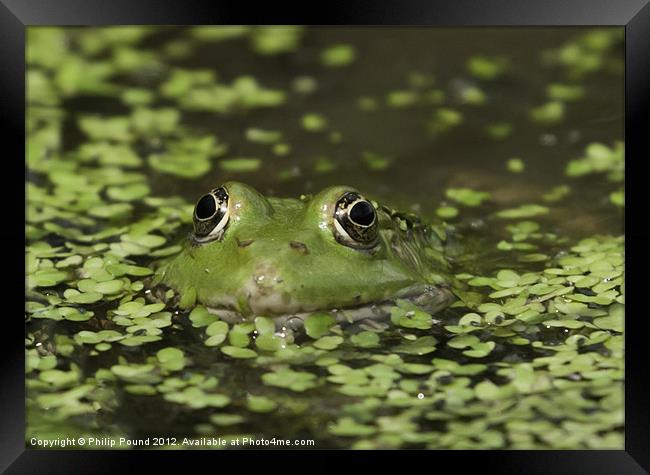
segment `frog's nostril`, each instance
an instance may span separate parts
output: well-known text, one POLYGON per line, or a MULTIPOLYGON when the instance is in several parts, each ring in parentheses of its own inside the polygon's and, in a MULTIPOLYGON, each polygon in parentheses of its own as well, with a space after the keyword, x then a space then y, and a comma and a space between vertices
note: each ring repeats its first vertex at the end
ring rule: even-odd
POLYGON ((289 241, 289 246, 294 250, 304 255, 310 254, 307 245, 301 242, 297 241, 289 241))
POLYGON ((252 244, 254 241, 253 239, 241 240, 240 242, 239 238, 236 238, 236 241, 239 247, 246 247, 252 244))

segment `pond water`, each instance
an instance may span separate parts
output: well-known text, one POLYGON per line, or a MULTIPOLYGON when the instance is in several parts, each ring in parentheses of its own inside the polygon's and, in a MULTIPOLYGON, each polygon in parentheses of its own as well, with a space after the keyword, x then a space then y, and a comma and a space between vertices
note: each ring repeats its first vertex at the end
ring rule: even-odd
POLYGON ((27 440, 85 436, 134 439, 163 438, 158 448, 215 447, 214 440, 240 440, 238 447, 278 447, 276 440, 314 440, 310 448, 623 448, 624 201, 623 112, 623 28, 378 28, 186 27, 28 28, 26 315, 27 440), (193 205, 202 194, 228 180, 244 181, 266 196, 299 197, 339 183, 354 186, 372 199, 450 228, 468 252, 454 264, 459 301, 437 315, 409 312, 397 301, 385 329, 362 323, 335 326, 316 314, 307 332, 279 335, 268 329, 271 319, 263 315, 247 324, 223 325, 200 305, 185 309, 155 301, 151 275, 157 261, 179 252, 191 229, 193 205), (259 442, 241 444, 244 436, 259 442))

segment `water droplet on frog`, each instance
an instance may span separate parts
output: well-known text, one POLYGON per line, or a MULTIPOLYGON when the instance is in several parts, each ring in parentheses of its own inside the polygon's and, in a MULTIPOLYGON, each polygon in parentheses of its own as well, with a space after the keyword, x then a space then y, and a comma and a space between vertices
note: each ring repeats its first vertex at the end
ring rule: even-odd
POLYGON ((422 399, 424 398, 424 394, 423 393, 419 393, 417 397, 419 398, 417 399, 422 399))

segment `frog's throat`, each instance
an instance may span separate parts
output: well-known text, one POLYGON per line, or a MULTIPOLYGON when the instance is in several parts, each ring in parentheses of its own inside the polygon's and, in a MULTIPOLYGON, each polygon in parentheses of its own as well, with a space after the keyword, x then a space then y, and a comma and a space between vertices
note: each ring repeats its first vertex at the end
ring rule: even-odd
MULTIPOLYGON (((404 289, 392 298, 379 303, 372 303, 347 307, 288 312, 275 316, 276 329, 288 328, 295 329, 302 327, 304 319, 316 311, 330 311, 339 323, 353 323, 363 319, 379 320, 386 319, 390 314, 390 309, 394 306, 397 298, 411 302, 430 314, 435 314, 450 305, 455 299, 451 289, 444 285, 435 285, 417 284, 404 289)), ((221 307, 213 307, 207 306, 209 312, 219 316, 223 320, 233 324, 249 320, 245 315, 231 308, 221 307)))

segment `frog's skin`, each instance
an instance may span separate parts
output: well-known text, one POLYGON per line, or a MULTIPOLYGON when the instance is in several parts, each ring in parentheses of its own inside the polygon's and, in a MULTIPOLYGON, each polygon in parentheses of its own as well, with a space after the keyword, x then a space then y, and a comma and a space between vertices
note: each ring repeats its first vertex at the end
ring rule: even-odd
MULTIPOLYGON (((335 311, 339 319, 349 321, 385 314, 390 302, 398 298, 407 299, 434 313, 454 301, 449 287, 448 265, 443 255, 442 241, 431 226, 422 224, 417 218, 401 214, 368 201, 353 187, 345 186, 330 187, 311 197, 292 198, 266 198, 249 186, 236 182, 228 182, 218 189, 212 190, 221 201, 205 197, 220 213, 208 221, 198 219, 214 210, 199 209, 200 200, 194 212, 194 233, 190 234, 182 251, 160 267, 158 280, 177 291, 187 306, 194 305, 194 299, 227 320, 236 321, 255 315, 274 316, 284 322, 302 318, 314 311, 335 311), (356 221, 364 221, 358 214, 365 211, 365 220, 372 218, 372 224, 364 226, 348 220, 348 234, 334 215, 343 195, 363 203, 357 210, 356 221), (362 242, 358 242, 350 236, 358 234, 362 242), (205 236, 212 228, 212 236, 205 236)), ((358 203, 349 201, 346 208, 350 217, 358 203)))

